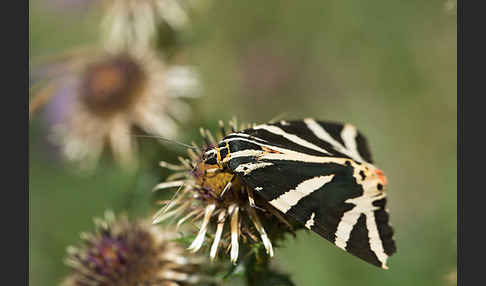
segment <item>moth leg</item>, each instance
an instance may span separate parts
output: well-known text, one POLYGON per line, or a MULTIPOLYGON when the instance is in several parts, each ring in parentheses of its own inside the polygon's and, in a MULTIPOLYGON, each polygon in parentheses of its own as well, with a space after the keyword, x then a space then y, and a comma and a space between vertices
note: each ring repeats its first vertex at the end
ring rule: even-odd
POLYGON ((220 195, 220 198, 223 197, 224 193, 232 186, 232 183, 235 178, 235 174, 234 176, 233 174, 230 180, 226 185, 220 195))
POLYGON ((286 218, 279 213, 272 205, 268 204, 268 208, 269 212, 273 214, 273 215, 277 217, 277 219, 287 226, 294 236, 296 235, 294 231, 294 228, 286 218))
POLYGON ((248 196, 249 203, 250 207, 261 210, 261 211, 265 212, 266 210, 260 207, 256 206, 254 198, 254 193, 252 188, 246 188, 246 189, 248 196))

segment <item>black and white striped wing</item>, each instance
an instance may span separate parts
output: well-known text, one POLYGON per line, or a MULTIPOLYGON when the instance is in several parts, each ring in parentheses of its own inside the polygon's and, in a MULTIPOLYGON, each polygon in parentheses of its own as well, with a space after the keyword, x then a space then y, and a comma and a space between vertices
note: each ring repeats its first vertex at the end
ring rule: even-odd
POLYGON ((230 146, 228 167, 267 201, 285 214, 294 218, 339 247, 375 265, 386 268, 386 259, 396 251, 392 228, 388 225, 388 214, 385 209, 386 197, 383 184, 374 172, 376 168, 371 164, 371 156, 365 138, 351 125, 316 121, 312 119, 306 119, 299 121, 282 121, 278 123, 260 125, 229 135, 222 140, 230 146))

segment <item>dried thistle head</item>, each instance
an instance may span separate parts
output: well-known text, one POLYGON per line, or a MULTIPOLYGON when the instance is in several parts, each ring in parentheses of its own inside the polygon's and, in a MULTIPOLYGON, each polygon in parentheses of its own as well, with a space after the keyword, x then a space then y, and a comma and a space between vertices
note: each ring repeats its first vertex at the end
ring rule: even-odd
MULTIPOLYGON (((274 254, 273 246, 279 240, 283 238, 286 233, 293 233, 295 223, 289 221, 276 209, 260 197, 254 195, 254 191, 235 175, 229 171, 210 164, 202 159, 204 152, 218 144, 213 135, 208 130, 200 129, 205 142, 201 148, 193 143, 194 148, 188 149, 188 158, 179 158, 181 165, 174 165, 161 161, 161 166, 174 171, 165 181, 157 185, 154 189, 179 188, 173 199, 168 202, 162 202, 166 205, 154 216, 154 223, 158 223, 171 218, 177 219, 177 228, 189 221, 199 225, 199 230, 189 249, 195 252, 202 248, 207 235, 212 239, 210 250, 211 261, 216 257, 219 247, 230 252, 230 258, 233 263, 237 262, 240 242, 247 248, 259 250, 261 245, 270 257, 274 254)), ((233 120, 230 124, 232 132, 238 131, 236 120, 233 120)), ((221 138, 225 136, 227 132, 222 122, 220 120, 221 138)))
POLYGON ((178 123, 188 119, 191 109, 180 97, 198 96, 199 90, 197 75, 191 68, 179 66, 172 67, 167 66, 150 51, 136 52, 129 50, 118 53, 114 53, 93 49, 89 49, 67 55, 63 58, 50 64, 51 69, 47 69, 46 76, 52 76, 30 102, 30 114, 46 103, 47 118, 51 127, 51 139, 60 147, 65 158, 80 164, 82 168, 87 169, 94 167, 105 146, 110 148, 115 159, 128 170, 133 170, 136 166, 135 152, 137 147, 131 130, 136 126, 147 133, 173 139, 177 134, 178 123))
POLYGON ((202 261, 182 247, 179 243, 173 240, 177 237, 176 233, 168 230, 162 230, 146 220, 130 221, 124 216, 115 217, 113 213, 107 211, 104 219, 95 219, 96 227, 95 232, 82 234, 83 244, 77 247, 69 247, 66 263, 72 270, 68 277, 63 281, 62 285, 69 286, 82 286, 86 285, 103 286, 161 285, 165 286, 188 285, 199 283, 204 277, 199 275, 202 261))

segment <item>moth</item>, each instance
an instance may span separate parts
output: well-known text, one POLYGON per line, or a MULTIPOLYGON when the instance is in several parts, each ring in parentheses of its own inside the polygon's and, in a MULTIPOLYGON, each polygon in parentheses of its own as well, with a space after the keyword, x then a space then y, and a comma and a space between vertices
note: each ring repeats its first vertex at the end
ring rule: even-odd
POLYGON ((374 265, 387 269, 386 262, 388 257, 397 251, 386 207, 386 190, 387 180, 383 172, 374 165, 366 139, 353 125, 307 119, 263 124, 226 135, 217 145, 207 150, 202 157, 205 163, 217 166, 232 173, 237 176, 260 196, 285 215, 296 220, 342 249, 374 265))

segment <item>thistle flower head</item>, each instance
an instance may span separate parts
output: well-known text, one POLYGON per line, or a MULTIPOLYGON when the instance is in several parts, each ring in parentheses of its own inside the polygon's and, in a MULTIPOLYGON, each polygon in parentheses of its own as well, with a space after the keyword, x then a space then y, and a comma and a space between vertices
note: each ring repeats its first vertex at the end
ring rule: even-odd
MULTIPOLYGON (((209 164, 202 159, 204 151, 218 144, 209 130, 200 129, 205 142, 202 148, 193 143, 194 149, 188 149, 188 158, 180 158, 180 165, 175 165, 164 162, 160 162, 162 166, 175 172, 168 177, 166 182, 160 183, 154 189, 179 188, 174 198, 166 204, 154 217, 154 223, 158 223, 171 218, 176 218, 178 227, 187 222, 199 223, 199 230, 189 249, 195 252, 203 247, 207 235, 211 236, 210 259, 216 258, 219 247, 230 252, 230 260, 235 264, 239 255, 239 245, 241 241, 248 248, 258 249, 261 245, 270 257, 274 254, 273 246, 277 240, 282 238, 285 233, 293 232, 293 225, 278 210, 256 195, 254 191, 235 175, 228 171, 209 164)), ((236 119, 229 123, 233 132, 237 130, 236 119)), ((220 122, 222 138, 227 132, 222 122, 220 122)))
POLYGON ((191 68, 182 66, 168 67, 150 51, 136 53, 131 50, 115 53, 90 49, 67 57, 53 65, 53 69, 48 71, 52 77, 45 86, 34 97, 30 104, 31 113, 41 105, 47 103, 47 115, 52 127, 51 136, 55 144, 60 146, 63 154, 68 160, 80 163, 84 169, 93 167, 106 145, 110 147, 113 155, 122 166, 133 170, 136 165, 135 155, 136 147, 132 134, 132 128, 136 126, 148 133, 168 138, 174 138, 177 133, 177 121, 181 122, 189 118, 190 108, 180 97, 197 96, 199 92, 198 77, 191 68))
POLYGON ((142 91, 147 81, 147 74, 143 67, 134 58, 124 52, 123 54, 116 54, 110 57, 91 64, 87 66, 82 76, 80 88, 81 99, 88 109, 101 116, 107 115, 108 117, 112 112, 117 112, 131 108, 140 96, 146 95, 142 91))
POLYGON ((69 247, 66 263, 72 270, 70 274, 64 281, 62 285, 69 286, 77 285, 81 286, 88 285, 110 286, 115 285, 119 286, 148 285, 190 285, 200 282, 201 278, 197 273, 200 267, 201 260, 189 253, 178 243, 172 240, 177 237, 173 231, 164 231, 145 220, 135 221, 129 221, 124 215, 117 218, 111 212, 107 212, 104 219, 95 220, 96 232, 82 235, 83 243, 80 247, 69 247))

